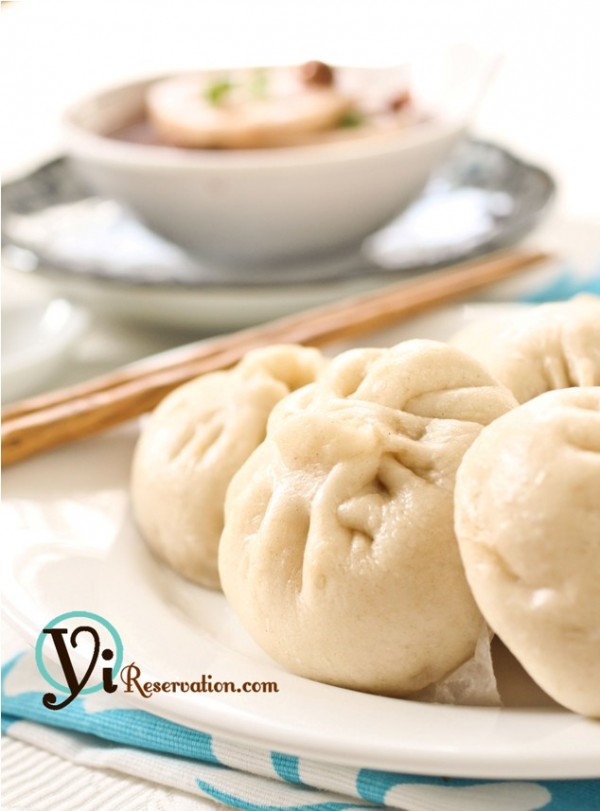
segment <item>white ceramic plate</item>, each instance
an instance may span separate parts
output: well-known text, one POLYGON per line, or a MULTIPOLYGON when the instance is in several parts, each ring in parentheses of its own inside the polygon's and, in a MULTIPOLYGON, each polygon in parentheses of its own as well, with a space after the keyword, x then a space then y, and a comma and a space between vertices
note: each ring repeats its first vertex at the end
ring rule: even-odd
POLYGON ((56 299, 49 301, 36 301, 2 309, 2 401, 10 401, 36 391, 55 374, 57 370, 66 360, 69 351, 84 329, 87 319, 84 313, 64 299, 56 299))
MULTIPOLYGON (((8 470, 4 476, 3 535, 3 591, 6 614, 32 643, 48 620, 65 611, 84 610, 100 613, 113 623, 123 638, 126 662, 134 660, 148 680, 193 680, 210 673, 214 680, 278 681, 278 694, 155 694, 151 699, 131 698, 139 707, 199 729, 282 752, 343 764, 424 774, 517 779, 600 777, 600 724, 560 709, 532 687, 513 660, 500 660, 500 684, 510 708, 494 709, 430 705, 357 693, 313 682, 286 673, 252 643, 227 607, 224 597, 187 583, 159 563, 147 550, 131 522, 128 494, 129 466, 138 428, 134 423, 106 435, 55 451, 8 470)), ((443 338, 475 317, 505 317, 513 308, 469 305, 452 307, 367 341, 370 345, 412 336, 443 338)))

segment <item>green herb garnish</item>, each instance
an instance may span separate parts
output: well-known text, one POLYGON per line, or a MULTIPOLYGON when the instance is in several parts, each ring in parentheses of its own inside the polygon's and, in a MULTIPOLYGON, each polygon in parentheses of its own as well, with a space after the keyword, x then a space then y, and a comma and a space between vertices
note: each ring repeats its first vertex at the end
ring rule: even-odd
POLYGON ((235 86, 228 78, 222 78, 207 87, 204 94, 207 101, 216 106, 220 105, 235 86))
POLYGON ((364 123, 364 117, 356 110, 348 110, 342 117, 339 122, 339 127, 344 128, 351 128, 359 126, 364 123))

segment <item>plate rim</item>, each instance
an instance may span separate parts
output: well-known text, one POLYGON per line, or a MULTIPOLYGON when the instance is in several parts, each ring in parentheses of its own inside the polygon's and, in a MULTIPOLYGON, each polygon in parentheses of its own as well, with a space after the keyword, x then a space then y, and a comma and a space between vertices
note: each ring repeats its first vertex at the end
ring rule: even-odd
MULTIPOLYGON (((423 751, 409 744, 399 751, 365 750, 357 738, 331 739, 316 731, 290 742, 285 729, 272 728, 266 735, 253 716, 241 730, 238 717, 228 718, 228 712, 223 713, 221 722, 210 717, 201 720, 189 714, 189 707, 182 696, 170 694, 168 699, 157 693, 153 698, 152 709, 140 698, 132 698, 120 692, 120 701, 130 705, 132 709, 142 709, 167 720, 238 744, 251 746, 264 751, 273 751, 333 765, 382 771, 404 772, 424 776, 445 776, 466 779, 502 780, 600 779, 600 736, 596 750, 586 753, 574 748, 568 752, 572 759, 566 759, 564 750, 544 757, 543 762, 530 757, 529 743, 516 755, 512 749, 500 757, 495 752, 493 764, 484 749, 474 747, 467 755, 460 749, 442 745, 433 750, 423 751)), ((600 723, 557 709, 468 707, 447 705, 420 704, 419 709, 425 710, 424 715, 433 712, 446 714, 448 724, 458 723, 467 716, 478 716, 485 722, 510 717, 518 722, 525 716, 556 715, 573 717, 575 723, 589 725, 600 723)), ((39 630, 6 599, 3 588, 2 613, 15 629, 26 636, 28 643, 33 649, 39 630)), ((418 704, 407 700, 358 694, 403 706, 418 704)), ((319 685, 351 696, 353 691, 326 685, 319 685)))

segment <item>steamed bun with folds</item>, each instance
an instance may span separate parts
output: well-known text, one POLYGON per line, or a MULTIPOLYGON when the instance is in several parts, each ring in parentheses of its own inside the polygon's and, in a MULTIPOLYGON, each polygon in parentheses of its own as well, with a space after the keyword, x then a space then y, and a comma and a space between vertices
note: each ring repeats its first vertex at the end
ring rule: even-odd
POLYGON ((537 683, 558 702, 576 712, 600 718, 600 388, 577 388, 547 393, 505 415, 484 430, 466 454, 458 474, 456 489, 456 532, 469 583, 480 608, 488 622, 537 683))
POLYGON ((437 682, 471 657, 486 626, 467 586, 453 530, 453 493, 456 468, 482 427, 517 405, 512 395, 472 359, 450 346, 429 341, 409 341, 390 349, 351 350, 335 358, 317 383, 288 396, 272 412, 265 442, 256 449, 231 482, 226 501, 226 520, 218 557, 221 580, 228 601, 254 640, 277 661, 299 675, 344 687, 396 696, 408 695, 437 682))
POLYGON ((217 554, 219 541, 223 527, 225 494, 232 476, 264 438, 269 415, 275 404, 292 391, 314 381, 325 365, 325 360, 316 349, 282 345, 250 352, 234 369, 207 374, 176 389, 161 402, 144 426, 134 456, 131 487, 133 508, 136 521, 148 545, 177 572, 207 587, 218 588, 217 554))
POLYGON ((547 391, 571 387, 600 385, 600 298, 592 295, 581 295, 569 301, 545 304, 526 311, 496 329, 494 323, 476 324, 463 330, 452 339, 453 344, 477 359, 501 382, 511 389, 521 404, 547 391))

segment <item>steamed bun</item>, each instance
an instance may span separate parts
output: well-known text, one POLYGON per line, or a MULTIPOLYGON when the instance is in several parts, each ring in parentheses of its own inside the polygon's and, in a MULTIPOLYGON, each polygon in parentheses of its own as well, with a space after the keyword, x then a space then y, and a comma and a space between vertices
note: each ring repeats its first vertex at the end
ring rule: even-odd
POLYGON ((456 488, 456 532, 468 579, 477 602, 487 621, 534 679, 555 700, 574 711, 600 718, 600 388, 579 388, 547 393, 511 412, 485 428, 467 452, 458 473, 456 488))
POLYGON ((511 389, 521 404, 549 390, 580 386, 600 386, 600 298, 590 295, 583 295, 566 302, 544 304, 524 312, 497 329, 491 323, 478 323, 461 331, 452 340, 453 344, 477 359, 501 382, 511 389))
POLYGON ((285 398, 271 414, 266 438, 232 480, 226 499, 226 520, 219 553, 220 578, 229 603, 255 641, 278 662, 299 675, 350 688, 397 696, 411 694, 441 679, 471 657, 486 627, 467 585, 453 532, 453 494, 455 473, 464 453, 485 425, 517 405, 513 397, 475 361, 452 347, 429 341, 409 341, 390 349, 351 350, 335 358, 318 382, 285 398))
POLYGON ((134 454, 131 487, 134 516, 145 540, 162 559, 185 577, 212 588, 218 588, 217 554, 219 541, 223 527, 225 494, 232 476, 264 438, 268 417, 275 404, 292 391, 313 381, 325 366, 325 358, 315 349, 283 345, 251 351, 234 369, 207 374, 176 389, 161 402, 144 426, 134 454))

